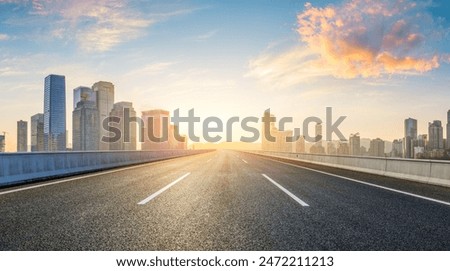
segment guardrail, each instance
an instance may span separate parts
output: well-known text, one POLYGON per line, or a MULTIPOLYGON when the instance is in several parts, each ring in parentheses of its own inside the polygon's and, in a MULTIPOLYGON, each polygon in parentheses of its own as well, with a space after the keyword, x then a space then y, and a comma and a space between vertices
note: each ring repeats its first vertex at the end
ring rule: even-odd
POLYGON ((66 176, 82 173, 149 162, 166 159, 197 154, 208 152, 212 150, 164 150, 160 151, 106 151, 72 152, 56 152, 6 153, 0 154, 0 187, 46 179, 55 177, 66 176))
POLYGON ((324 155, 320 154, 291 153, 260 151, 249 151, 249 153, 254 153, 262 155, 291 159, 310 163, 362 172, 375 174, 431 184, 450 187, 450 161, 430 160, 406 159, 377 157, 355 156, 324 155))

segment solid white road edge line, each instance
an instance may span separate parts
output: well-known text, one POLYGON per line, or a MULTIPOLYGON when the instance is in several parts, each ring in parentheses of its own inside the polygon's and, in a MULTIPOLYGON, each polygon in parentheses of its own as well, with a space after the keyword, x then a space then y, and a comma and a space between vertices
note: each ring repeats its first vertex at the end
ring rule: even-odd
POLYGON ((144 205, 171 187, 185 178, 191 174, 190 172, 189 172, 174 181, 158 191, 151 195, 137 204, 141 205, 144 205))
POLYGON ((263 178, 264 177, 271 182, 281 190, 288 195, 298 203, 304 207, 308 207, 309 205, 305 202, 300 199, 289 191, 280 185, 272 179, 265 174, 262 174, 263 178))
POLYGON ((381 189, 406 195, 414 197, 433 202, 450 206, 450 202, 443 201, 423 196, 412 193, 407 192, 391 188, 366 182, 359 180, 347 177, 322 171, 309 168, 285 162, 279 161, 278 160, 264 157, 266 159, 278 162, 284 164, 311 171, 335 177, 362 184, 374 187, 381 189))

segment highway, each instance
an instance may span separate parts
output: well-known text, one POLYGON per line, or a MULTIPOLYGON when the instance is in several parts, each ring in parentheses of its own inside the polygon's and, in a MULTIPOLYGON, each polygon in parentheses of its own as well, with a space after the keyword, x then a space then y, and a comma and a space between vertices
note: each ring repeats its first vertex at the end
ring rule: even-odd
POLYGON ((0 250, 364 250, 450 250, 450 189, 384 177, 299 163, 294 165, 252 154, 234 151, 215 151, 209 153, 141 165, 8 188, 0 190, 0 250))

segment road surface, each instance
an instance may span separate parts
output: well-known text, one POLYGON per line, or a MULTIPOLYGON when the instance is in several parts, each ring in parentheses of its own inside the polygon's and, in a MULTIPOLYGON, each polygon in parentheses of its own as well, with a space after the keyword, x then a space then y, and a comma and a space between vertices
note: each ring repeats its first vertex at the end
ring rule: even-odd
POLYGON ((305 168, 303 162, 293 165, 251 154, 232 151, 216 151, 204 154, 66 178, 0 190, 0 250, 7 250, 450 250, 450 189, 349 171, 316 166, 305 168))

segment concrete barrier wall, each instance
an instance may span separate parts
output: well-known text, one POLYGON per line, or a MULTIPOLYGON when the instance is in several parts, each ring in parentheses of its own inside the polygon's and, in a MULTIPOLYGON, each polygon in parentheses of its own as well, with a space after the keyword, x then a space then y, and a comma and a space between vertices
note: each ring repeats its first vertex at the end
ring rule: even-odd
POLYGON ((428 160, 406 159, 375 157, 346 156, 330 155, 295 153, 272 152, 264 151, 251 151, 251 153, 275 157, 286 158, 316 164, 352 170, 362 172, 375 174, 403 179, 437 185, 450 187, 450 161, 428 160))
POLYGON ((48 153, 44 152, 28 153, 6 153, 0 154, 0 187, 9 185, 22 183, 54 177, 81 173, 148 162, 208 152, 211 150, 164 150, 162 151, 113 151, 91 152, 68 152, 48 153))

